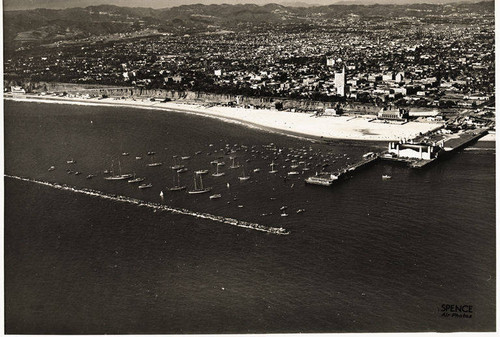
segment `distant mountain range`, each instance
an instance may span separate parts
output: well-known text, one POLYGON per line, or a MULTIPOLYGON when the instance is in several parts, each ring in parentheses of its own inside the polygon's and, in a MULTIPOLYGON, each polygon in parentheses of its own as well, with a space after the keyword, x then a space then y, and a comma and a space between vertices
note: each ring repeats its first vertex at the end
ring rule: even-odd
POLYGON ((44 9, 4 11, 4 51, 12 51, 20 47, 32 47, 59 41, 72 41, 82 39, 91 39, 97 36, 104 36, 130 34, 124 36, 133 36, 139 32, 153 32, 179 34, 202 33, 224 31, 252 30, 263 31, 284 29, 288 31, 292 29, 314 29, 318 23, 335 25, 335 21, 354 16, 361 20, 376 22, 410 16, 430 23, 448 16, 456 20, 474 13, 480 16, 494 14, 494 0, 474 3, 459 3, 451 5, 433 4, 385 5, 336 5, 305 7, 295 7, 272 4, 260 6, 253 4, 236 4, 206 5, 198 4, 159 9, 140 7, 122 7, 111 5, 106 5, 61 9, 44 9), (319 16, 322 20, 318 21, 319 16))
POLYGON ((273 3, 293 7, 298 7, 321 6, 335 4, 344 4, 349 5, 354 4, 361 5, 384 4, 401 4, 430 3, 435 4, 457 2, 479 2, 479 0, 381 0, 300 0, 296 1, 292 0, 4 0, 3 3, 4 10, 8 11, 13 10, 27 10, 39 8, 54 9, 59 9, 94 6, 101 5, 113 5, 127 7, 147 7, 156 9, 161 8, 169 8, 183 5, 202 4, 252 4, 263 5, 273 3))

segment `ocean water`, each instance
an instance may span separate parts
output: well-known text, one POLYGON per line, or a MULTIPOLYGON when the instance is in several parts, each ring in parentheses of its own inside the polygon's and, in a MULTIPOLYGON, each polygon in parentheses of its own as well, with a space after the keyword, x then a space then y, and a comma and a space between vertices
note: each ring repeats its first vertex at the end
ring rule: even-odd
POLYGON ((288 230, 290 235, 275 235, 185 215, 174 214, 5 177, 5 325, 7 333, 99 334, 106 333, 228 333, 454 331, 491 331, 495 329, 495 144, 481 142, 422 171, 380 162, 329 188, 305 185, 303 179, 328 164, 327 171, 359 160, 364 153, 382 149, 386 144, 340 141, 327 144, 243 127, 200 116, 126 108, 78 106, 5 101, 5 174, 99 191, 189 210, 194 213, 204 212, 288 230), (205 186, 213 187, 210 194, 195 195, 169 191, 175 176, 170 168, 174 155, 191 157, 181 162, 190 170, 180 175, 181 182, 191 190, 195 170, 207 169, 211 172, 202 179, 205 186), (113 170, 145 177, 154 187, 142 190, 124 181, 105 181, 103 170, 113 170), (442 304, 473 305, 472 318, 442 317, 442 304), (225 161, 224 177, 212 177, 213 160, 225 161), (268 174, 272 160, 279 173, 268 174), (216 192, 223 196, 213 201, 207 197, 216 192), (230 170, 232 158, 242 167, 230 170), (163 166, 147 167, 152 161, 161 161, 163 166), (250 180, 239 181, 244 169, 250 180), (382 174, 392 175, 392 179, 381 180, 382 174), (298 171, 299 175, 287 176, 289 171, 298 171), (154 158, 146 153, 156 151, 154 158))

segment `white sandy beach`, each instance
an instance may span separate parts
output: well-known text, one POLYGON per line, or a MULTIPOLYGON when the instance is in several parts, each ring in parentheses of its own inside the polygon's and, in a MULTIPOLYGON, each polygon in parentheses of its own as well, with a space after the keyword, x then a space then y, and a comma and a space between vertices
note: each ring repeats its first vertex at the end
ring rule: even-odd
POLYGON ((131 106, 146 109, 172 110, 215 118, 229 122, 235 122, 253 127, 268 128, 290 134, 337 139, 380 141, 396 141, 403 138, 411 138, 417 135, 441 127, 440 123, 429 123, 411 122, 401 125, 370 122, 371 118, 365 117, 339 116, 327 116, 317 117, 308 113, 295 113, 284 111, 257 109, 248 109, 218 106, 206 107, 200 105, 186 104, 175 102, 154 102, 147 100, 116 100, 111 98, 103 99, 94 99, 55 97, 44 97, 27 95, 10 98, 5 98, 20 101, 89 105, 131 106))

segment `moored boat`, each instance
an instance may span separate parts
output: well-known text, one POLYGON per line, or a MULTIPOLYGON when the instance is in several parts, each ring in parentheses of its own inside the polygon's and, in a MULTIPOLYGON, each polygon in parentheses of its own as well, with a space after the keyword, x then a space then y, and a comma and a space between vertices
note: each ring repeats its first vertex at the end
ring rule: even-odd
POLYGON ((188 191, 188 194, 200 194, 209 192, 213 188, 209 187, 203 187, 202 175, 195 175, 194 180, 194 189, 188 191), (200 181, 200 186, 198 186, 196 177, 199 177, 200 181))
POLYGON ((246 175, 245 172, 244 168, 243 166, 242 175, 238 177, 240 181, 245 181, 250 179, 250 176, 246 175))
POLYGON ((180 183, 180 175, 178 171, 176 171, 177 175, 177 182, 174 174, 173 179, 173 187, 169 188, 170 191, 178 191, 185 190, 186 188, 186 186, 182 186, 180 183))
POLYGON ((274 161, 270 164, 271 168, 271 171, 268 172, 272 174, 279 172, 274 168, 275 164, 274 161))
POLYGON ((146 184, 142 184, 137 187, 140 189, 144 189, 153 187, 152 186, 152 184, 150 183, 146 184))
POLYGON ((128 179, 128 183, 136 183, 141 182, 145 180, 145 178, 140 177, 136 177, 136 178, 129 180, 128 179))

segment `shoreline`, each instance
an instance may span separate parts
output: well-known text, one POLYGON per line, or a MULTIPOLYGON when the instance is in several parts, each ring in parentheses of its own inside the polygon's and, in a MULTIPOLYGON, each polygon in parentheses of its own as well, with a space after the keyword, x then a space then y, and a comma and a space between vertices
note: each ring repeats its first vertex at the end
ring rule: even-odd
MULTIPOLYGON (((202 105, 172 102, 164 102, 144 100, 118 100, 110 98, 86 98, 44 97, 32 95, 4 97, 4 100, 11 100, 21 102, 27 102, 61 104, 122 107, 175 112, 188 114, 217 119, 224 122, 237 124, 247 127, 315 142, 323 142, 345 140, 367 142, 383 142, 398 141, 403 138, 412 138, 419 134, 440 128, 443 124, 437 123, 431 123, 409 122, 402 125, 369 122, 374 117, 332 116, 317 117, 312 114, 263 109, 250 109, 218 106, 206 107, 202 105)), ((495 134, 489 134, 479 140, 495 141, 495 134)))

